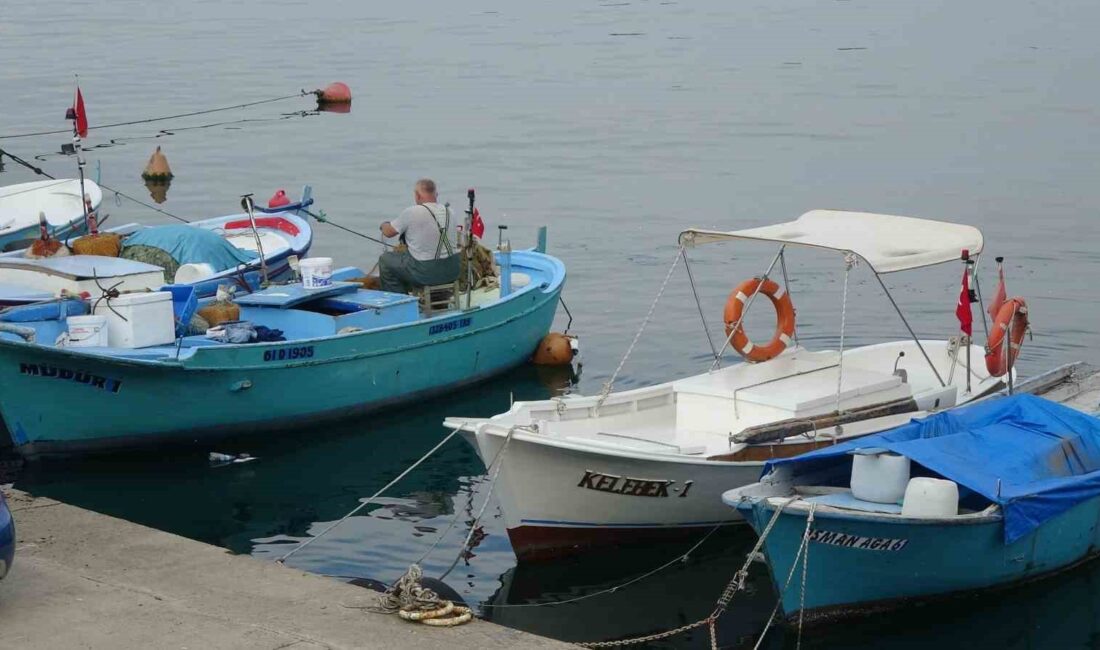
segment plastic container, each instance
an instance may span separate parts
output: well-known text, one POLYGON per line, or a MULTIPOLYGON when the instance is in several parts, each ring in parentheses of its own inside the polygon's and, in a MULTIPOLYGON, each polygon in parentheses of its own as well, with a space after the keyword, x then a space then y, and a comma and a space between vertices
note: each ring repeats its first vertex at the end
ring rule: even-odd
POLYGON ((935 518, 952 517, 958 514, 959 499, 958 486, 954 481, 924 477, 916 477, 910 480, 905 491, 902 507, 902 515, 906 517, 927 518, 935 518))
POLYGON ((307 258, 300 260, 299 265, 302 278, 302 284, 305 289, 318 289, 328 287, 332 285, 333 264, 333 259, 329 257, 316 257, 314 258, 307 258))
POLYGON ((108 347, 108 319, 101 315, 83 315, 81 316, 70 316, 66 319, 69 339, 67 347, 108 347))
POLYGON ((182 336, 188 332, 191 320, 198 308, 197 294, 193 285, 167 285, 163 288, 171 294, 177 336, 182 336))
POLYGON ((905 494, 910 474, 910 460, 906 457, 888 452, 873 454, 857 454, 853 456, 851 483, 852 495, 858 499, 878 503, 896 504, 902 501, 905 494))
POLYGON ((123 294, 117 298, 102 301, 95 307, 95 314, 106 317, 109 343, 112 347, 127 348, 138 348, 171 343, 175 340, 175 320, 173 312, 172 295, 169 291, 123 294))
POLYGON ((217 273, 211 265, 204 263, 187 263, 179 266, 174 277, 175 284, 189 284, 198 282, 214 276, 217 273))

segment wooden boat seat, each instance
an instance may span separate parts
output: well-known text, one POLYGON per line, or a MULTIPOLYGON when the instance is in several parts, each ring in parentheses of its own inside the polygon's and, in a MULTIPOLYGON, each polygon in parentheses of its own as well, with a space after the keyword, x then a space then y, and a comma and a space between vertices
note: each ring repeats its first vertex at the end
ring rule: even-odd
POLYGON ((413 294, 419 297, 421 312, 426 316, 456 309, 457 305, 456 301, 459 294, 458 281, 440 285, 431 285, 422 287, 413 294))

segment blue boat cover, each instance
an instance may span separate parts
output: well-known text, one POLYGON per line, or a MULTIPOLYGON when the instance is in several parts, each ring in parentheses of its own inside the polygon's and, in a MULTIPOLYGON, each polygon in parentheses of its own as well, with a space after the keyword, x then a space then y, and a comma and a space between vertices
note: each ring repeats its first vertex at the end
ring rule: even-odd
POLYGON ((1005 521, 1004 540, 1007 545, 1036 529, 1047 520, 1100 493, 1100 419, 1039 397, 1021 394, 946 411, 879 433, 791 458, 768 462, 764 474, 779 466, 790 466, 797 475, 849 459, 855 450, 880 448, 904 455, 914 463, 978 493, 1003 507, 1005 521))
POLYGON ((167 252, 178 264, 202 263, 209 264, 217 272, 235 268, 241 264, 248 264, 257 257, 254 252, 238 249, 212 230, 179 224, 149 227, 139 230, 124 240, 124 246, 141 245, 157 248, 167 252))

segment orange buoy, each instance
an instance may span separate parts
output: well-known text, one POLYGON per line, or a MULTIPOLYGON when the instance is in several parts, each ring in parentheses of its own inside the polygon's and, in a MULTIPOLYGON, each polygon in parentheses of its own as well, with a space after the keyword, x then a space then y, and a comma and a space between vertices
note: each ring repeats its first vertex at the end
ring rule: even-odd
POLYGON ((174 177, 165 156, 161 151, 161 147, 157 146, 148 163, 141 175, 144 180, 151 181, 169 181, 174 177))
POLYGON ((350 87, 342 82, 333 82, 327 86, 322 90, 316 91, 319 103, 324 104, 331 103, 335 104, 340 103, 351 103, 352 97, 350 87))
POLYGON ((794 306, 789 294, 774 281, 757 278, 752 278, 741 283, 730 294, 724 309, 724 319, 727 337, 731 337, 733 347, 749 362, 760 362, 769 360, 779 355, 789 344, 794 334, 796 323, 794 306), (750 297, 758 291, 771 301, 776 311, 776 325, 773 337, 766 345, 756 345, 747 337, 742 320, 743 311, 750 297))
POLYGON ((543 365, 558 366, 570 364, 573 359, 574 355, 570 337, 553 331, 541 340, 533 356, 533 363, 537 365, 543 365))
POLYGON ((1029 326, 1028 309, 1024 300, 1018 297, 1014 297, 1005 302, 998 311, 987 344, 985 357, 987 369, 991 376, 998 377, 1004 375, 1014 366, 1029 326), (1011 335, 1007 351, 1004 346, 1005 338, 1011 326, 1011 335))
POLYGON ((279 208, 290 204, 290 201, 286 194, 285 190, 280 189, 268 200, 268 208, 279 208))

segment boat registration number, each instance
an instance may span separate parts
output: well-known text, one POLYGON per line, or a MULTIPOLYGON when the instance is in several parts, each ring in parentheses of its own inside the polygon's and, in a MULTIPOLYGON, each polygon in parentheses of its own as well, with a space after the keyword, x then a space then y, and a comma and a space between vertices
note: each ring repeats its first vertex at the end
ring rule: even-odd
POLYGON ((896 552, 902 550, 908 543, 908 539, 898 539, 870 537, 851 535, 820 529, 811 530, 809 538, 811 542, 864 550, 896 552))
POLYGON ((314 354, 314 346, 302 346, 300 347, 291 347, 264 351, 264 362, 313 358, 314 354))
POLYGON ((464 318, 455 319, 445 322, 432 325, 429 329, 429 335, 433 336, 439 334, 465 328, 470 326, 472 321, 471 317, 462 317, 464 318))

